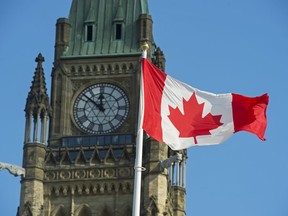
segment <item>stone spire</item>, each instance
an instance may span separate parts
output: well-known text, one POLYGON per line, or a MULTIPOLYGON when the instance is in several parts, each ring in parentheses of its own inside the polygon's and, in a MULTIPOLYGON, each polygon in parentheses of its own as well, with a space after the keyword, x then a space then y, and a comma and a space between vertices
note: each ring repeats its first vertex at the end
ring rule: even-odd
POLYGON ((46 82, 45 81, 44 71, 42 65, 42 64, 45 60, 41 53, 39 53, 35 60, 37 63, 36 71, 35 71, 31 87, 30 88, 26 102, 25 110, 26 114, 30 114, 31 112, 34 116, 37 115, 43 115, 45 114, 49 116, 51 115, 51 108, 49 102, 49 98, 47 94, 46 82))
POLYGON ((35 71, 32 83, 26 102, 25 111, 26 115, 25 138, 25 144, 33 142, 34 143, 39 143, 46 144, 46 135, 48 124, 48 120, 51 115, 52 111, 51 107, 49 103, 49 98, 47 94, 46 82, 45 81, 44 71, 42 65, 44 58, 40 52, 38 56, 35 60, 37 63, 36 71, 35 71), (42 129, 40 133, 38 129, 42 129), (31 135, 33 134, 33 140, 31 135))
POLYGON ((153 64, 159 68, 160 69, 164 71, 165 71, 165 64, 166 60, 162 50, 161 51, 160 47, 157 47, 155 52, 154 53, 154 58, 152 60, 153 64))

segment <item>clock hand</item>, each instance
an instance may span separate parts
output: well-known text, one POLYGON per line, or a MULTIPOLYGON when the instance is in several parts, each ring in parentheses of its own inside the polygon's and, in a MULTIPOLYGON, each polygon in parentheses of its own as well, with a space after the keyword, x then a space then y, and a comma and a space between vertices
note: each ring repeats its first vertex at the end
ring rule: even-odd
POLYGON ((103 111, 105 111, 104 106, 103 100, 104 98, 103 94, 99 94, 101 95, 98 97, 98 100, 100 100, 100 104, 99 104, 102 109, 102 110, 99 108, 101 111, 105 112, 103 111))
POLYGON ((102 112, 103 112, 106 110, 102 107, 104 106, 100 104, 102 103, 98 104, 93 100, 89 97, 84 94, 83 93, 84 97, 85 97, 91 102, 102 112))

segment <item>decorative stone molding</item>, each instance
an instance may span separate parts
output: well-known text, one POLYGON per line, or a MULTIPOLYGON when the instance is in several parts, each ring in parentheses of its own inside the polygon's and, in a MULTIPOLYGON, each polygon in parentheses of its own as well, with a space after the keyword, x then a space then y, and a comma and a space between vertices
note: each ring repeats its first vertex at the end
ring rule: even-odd
POLYGON ((113 74, 111 75, 124 74, 130 74, 135 72, 134 67, 135 69, 135 65, 131 62, 126 62, 124 63, 116 63, 110 64, 112 63, 102 64, 79 64, 71 65, 70 68, 67 73, 68 76, 74 76, 72 77, 81 76, 87 76, 104 75, 108 75, 113 74))
POLYGON ((119 193, 119 192, 124 193, 132 193, 133 191, 133 180, 131 179, 132 180, 118 181, 120 180, 115 181, 97 182, 90 183, 92 182, 85 182, 77 184, 71 186, 64 184, 66 183, 61 184, 57 183, 58 184, 51 184, 47 191, 46 189, 45 191, 50 196, 63 197, 67 196, 71 194, 82 196, 87 195, 95 195, 119 193))
POLYGON ((118 168, 93 168, 66 170, 49 170, 45 172, 45 181, 51 182, 54 181, 62 181, 73 180, 94 179, 103 179, 128 178, 132 178, 133 176, 133 167, 122 167, 118 168))
POLYGON ((116 164, 130 164, 133 152, 125 146, 119 147, 121 146, 107 146, 107 148, 95 147, 92 146, 87 148, 70 148, 52 149, 48 149, 45 159, 45 166, 49 167, 57 164, 62 165, 75 165, 80 166, 100 164, 110 164, 111 161, 116 164))

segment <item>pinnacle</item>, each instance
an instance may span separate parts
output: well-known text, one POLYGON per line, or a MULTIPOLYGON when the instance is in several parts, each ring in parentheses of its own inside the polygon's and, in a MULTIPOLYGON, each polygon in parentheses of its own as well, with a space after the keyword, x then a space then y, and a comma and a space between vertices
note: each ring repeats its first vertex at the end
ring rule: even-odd
POLYGON ((46 91, 47 93, 45 78, 44 71, 42 66, 42 62, 46 61, 40 52, 38 56, 35 60, 38 64, 37 65, 36 71, 35 71, 32 83, 31 90, 39 94, 42 93, 47 95, 46 91))
POLYGON ((49 96, 48 98, 44 72, 42 65, 42 64, 45 60, 41 53, 39 53, 35 60, 36 63, 37 61, 37 66, 35 70, 34 76, 32 82, 32 84, 30 88, 30 92, 28 94, 25 111, 28 112, 33 112, 33 114, 40 114, 43 110, 41 109, 45 109, 48 113, 50 113, 49 96))
POLYGON ((41 65, 42 67, 42 62, 46 61, 45 60, 41 53, 39 53, 35 60, 35 62, 37 62, 39 66, 41 65))

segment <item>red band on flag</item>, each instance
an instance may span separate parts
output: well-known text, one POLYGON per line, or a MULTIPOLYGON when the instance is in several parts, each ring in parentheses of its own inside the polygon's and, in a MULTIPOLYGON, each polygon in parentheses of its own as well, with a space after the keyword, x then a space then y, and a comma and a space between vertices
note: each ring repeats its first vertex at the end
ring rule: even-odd
POLYGON ((161 124, 161 103, 164 86, 165 84, 166 74, 159 70, 144 58, 142 60, 142 72, 144 88, 144 102, 145 100, 144 107, 143 128, 150 136, 159 141, 163 141, 163 136, 161 124))
POLYGON ((261 140, 265 140, 264 135, 267 126, 266 111, 269 99, 268 93, 261 96, 255 97, 247 97, 242 95, 236 94, 232 94, 232 107, 233 113, 234 127, 235 133, 239 131, 247 131, 257 135, 261 140))

